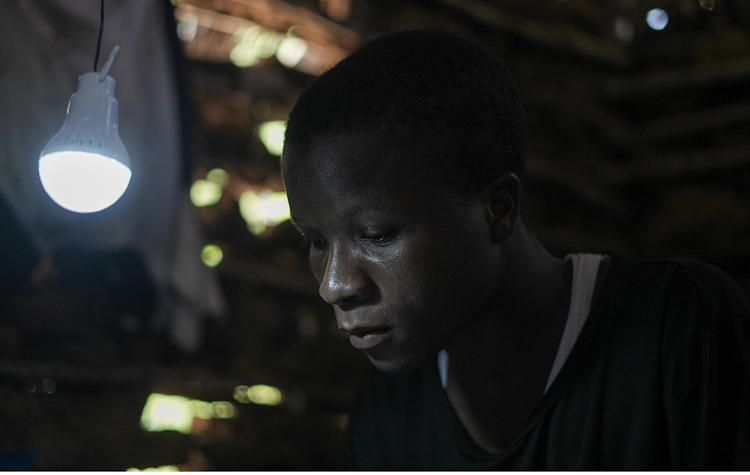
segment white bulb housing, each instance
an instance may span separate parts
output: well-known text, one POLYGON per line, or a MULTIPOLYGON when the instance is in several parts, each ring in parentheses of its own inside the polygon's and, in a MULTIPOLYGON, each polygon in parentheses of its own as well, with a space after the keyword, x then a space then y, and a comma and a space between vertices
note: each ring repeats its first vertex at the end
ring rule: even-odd
POLYGON ((52 137, 42 151, 39 160, 39 174, 44 189, 57 204, 66 209, 80 213, 91 213, 103 210, 116 202, 123 195, 131 179, 130 160, 126 149, 119 136, 118 127, 118 103, 114 95, 116 81, 107 75, 93 72, 82 75, 79 79, 77 92, 71 97, 65 122, 59 132, 52 137))

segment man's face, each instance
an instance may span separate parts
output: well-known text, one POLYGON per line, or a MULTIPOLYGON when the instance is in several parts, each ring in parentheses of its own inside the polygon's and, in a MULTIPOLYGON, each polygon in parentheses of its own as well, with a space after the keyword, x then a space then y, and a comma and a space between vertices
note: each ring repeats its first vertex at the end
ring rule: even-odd
POLYGON ((492 299, 497 280, 497 254, 492 243, 486 208, 479 198, 464 197, 433 178, 413 179, 406 175, 391 154, 379 152, 360 137, 341 136, 317 147, 304 156, 295 156, 293 150, 287 153, 284 166, 284 177, 294 222, 310 244, 309 256, 312 269, 320 284, 319 294, 334 307, 339 328, 349 333, 352 345, 363 350, 379 370, 395 374, 411 372, 428 362, 458 334, 476 321, 486 303, 492 299))

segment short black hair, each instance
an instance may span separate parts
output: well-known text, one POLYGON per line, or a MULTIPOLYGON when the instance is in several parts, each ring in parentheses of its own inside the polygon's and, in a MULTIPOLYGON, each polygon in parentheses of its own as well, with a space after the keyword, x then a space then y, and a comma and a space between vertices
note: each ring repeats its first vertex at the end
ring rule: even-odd
POLYGON ((369 43, 314 80, 297 101, 289 116, 284 146, 285 154, 293 150, 296 157, 321 140, 343 133, 373 134, 386 141, 391 150, 409 150, 403 156, 417 162, 408 169, 414 171, 427 169, 438 173, 448 185, 470 195, 503 173, 514 172, 522 181, 527 143, 525 112, 515 83, 506 65, 489 50, 475 41, 449 32, 436 30, 407 30, 384 35, 369 43))

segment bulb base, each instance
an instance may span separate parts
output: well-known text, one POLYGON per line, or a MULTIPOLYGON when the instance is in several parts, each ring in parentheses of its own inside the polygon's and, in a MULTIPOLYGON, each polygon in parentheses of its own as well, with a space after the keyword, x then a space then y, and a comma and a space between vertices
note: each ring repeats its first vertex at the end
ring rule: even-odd
POLYGON ((103 81, 99 81, 99 73, 86 73, 80 77, 77 92, 71 97, 66 118, 62 128, 49 140, 40 156, 63 151, 79 151, 101 155, 113 158, 129 168, 130 164, 129 156, 119 136, 118 127, 118 120, 119 104, 114 96, 116 81, 107 75, 103 81))

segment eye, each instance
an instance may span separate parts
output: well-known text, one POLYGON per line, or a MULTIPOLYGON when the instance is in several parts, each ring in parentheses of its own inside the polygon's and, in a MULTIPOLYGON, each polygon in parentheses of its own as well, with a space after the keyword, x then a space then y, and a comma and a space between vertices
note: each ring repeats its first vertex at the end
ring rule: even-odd
POLYGON ((375 244, 386 244, 392 241, 396 234, 396 230, 389 228, 378 228, 375 227, 371 228, 365 228, 362 233, 361 237, 362 239, 375 244))
POLYGON ((325 248, 326 242, 322 237, 312 237, 304 236, 305 244, 310 247, 311 250, 319 251, 325 248))

